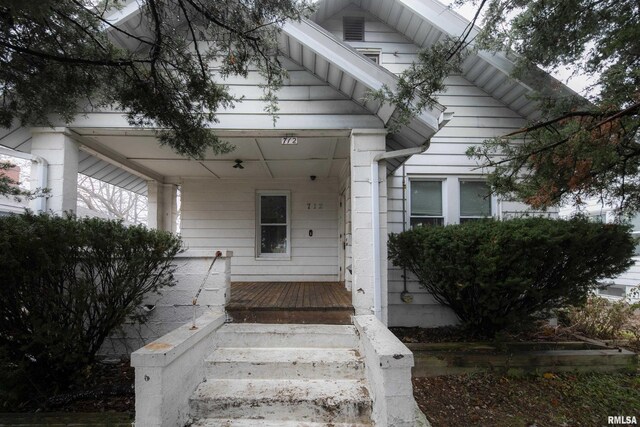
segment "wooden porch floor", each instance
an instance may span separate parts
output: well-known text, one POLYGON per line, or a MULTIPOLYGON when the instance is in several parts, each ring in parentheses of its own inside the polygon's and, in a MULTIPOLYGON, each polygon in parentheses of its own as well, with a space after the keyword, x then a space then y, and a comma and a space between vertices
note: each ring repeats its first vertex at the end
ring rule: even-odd
POLYGON ((235 323, 296 323, 319 324, 350 324, 353 311, 350 292, 346 290, 341 283, 333 282, 232 282, 230 303, 226 306, 235 323))

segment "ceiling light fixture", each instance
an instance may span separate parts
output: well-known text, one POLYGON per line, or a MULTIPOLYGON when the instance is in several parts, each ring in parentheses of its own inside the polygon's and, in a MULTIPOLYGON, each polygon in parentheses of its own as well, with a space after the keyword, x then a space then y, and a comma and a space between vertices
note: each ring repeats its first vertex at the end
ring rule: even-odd
POLYGON ((233 168, 244 169, 244 166, 242 166, 243 161, 239 159, 236 159, 235 162, 235 166, 234 164, 233 168))

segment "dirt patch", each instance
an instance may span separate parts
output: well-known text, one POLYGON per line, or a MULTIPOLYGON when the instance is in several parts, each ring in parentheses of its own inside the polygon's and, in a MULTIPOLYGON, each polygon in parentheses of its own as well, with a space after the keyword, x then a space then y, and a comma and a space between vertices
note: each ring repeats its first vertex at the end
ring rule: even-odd
MULTIPOLYGON (((429 328, 411 327, 393 327, 389 328, 400 340, 406 343, 431 343, 454 342, 468 342, 487 341, 486 337, 475 335, 460 327, 454 326, 446 326, 444 327, 429 328)), ((561 327, 553 327, 541 324, 538 328, 527 331, 515 333, 502 333, 495 338, 494 341, 511 342, 549 342, 572 341, 576 340, 572 332, 565 328, 561 327)))
POLYGON ((545 374, 541 376, 516 378, 487 374, 413 378, 415 400, 434 427, 451 426, 489 426, 504 427, 531 426, 598 426, 607 425, 607 417, 616 415, 633 416, 640 420, 640 379, 637 375, 605 374, 572 375, 566 374, 545 374))
MULTIPOLYGON (((537 375, 515 377, 490 373, 455 375, 413 378, 414 395, 420 407, 434 427, 451 426, 539 427, 548 426, 600 426, 608 424, 608 416, 628 416, 640 421, 640 376, 636 374, 608 373, 590 373, 578 374, 541 372, 537 375)), ((436 328, 390 328, 399 339, 406 343, 458 343, 486 341, 483 337, 475 336, 458 327, 440 327, 436 328)), ((499 335, 493 342, 522 342, 547 343, 578 340, 570 328, 543 326, 526 332, 499 335)))
POLYGON ((93 412, 110 412, 133 413, 135 408, 134 370, 130 365, 129 359, 107 363, 100 362, 93 365, 87 372, 85 380, 79 385, 75 386, 64 392, 42 396, 36 396, 32 399, 10 407, 0 405, 0 412, 41 412, 45 411, 86 413, 93 412))

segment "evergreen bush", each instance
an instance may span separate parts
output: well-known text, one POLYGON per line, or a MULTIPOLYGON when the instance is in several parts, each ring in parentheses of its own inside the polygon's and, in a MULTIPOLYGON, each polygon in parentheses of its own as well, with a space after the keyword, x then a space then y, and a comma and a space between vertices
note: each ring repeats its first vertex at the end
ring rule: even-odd
POLYGON ((399 234, 392 234, 389 239, 389 255, 394 265, 405 268, 414 273, 419 281, 439 302, 452 309, 465 327, 478 334, 491 337, 500 331, 513 327, 521 328, 532 325, 536 320, 549 315, 552 309, 584 304, 590 291, 597 287, 598 280, 620 274, 632 264, 634 242, 626 225, 593 223, 583 218, 560 220, 541 218, 523 218, 505 221, 483 220, 442 227, 417 227, 399 234))
POLYGON ((63 389, 82 377, 83 371, 93 362, 100 347, 111 332, 129 318, 144 321, 144 311, 138 309, 144 295, 174 284, 172 259, 181 249, 181 240, 172 234, 139 226, 126 227, 121 221, 28 214, 0 217, 0 400, 9 401, 35 391, 42 393, 63 389))

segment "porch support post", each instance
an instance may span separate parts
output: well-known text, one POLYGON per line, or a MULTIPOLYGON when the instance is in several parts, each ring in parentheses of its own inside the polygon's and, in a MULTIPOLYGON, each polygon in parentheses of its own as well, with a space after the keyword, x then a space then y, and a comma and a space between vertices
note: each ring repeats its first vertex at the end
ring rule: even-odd
POLYGON ((365 315, 374 314, 376 278, 376 270, 380 271, 379 276, 381 315, 381 319, 386 325, 387 313, 387 237, 386 166, 384 160, 378 163, 378 183, 371 183, 371 170, 375 156, 385 152, 386 144, 386 129, 353 129, 351 136, 351 160, 350 164, 351 172, 351 216, 352 238, 352 300, 356 315, 365 315), (379 252, 375 254, 375 248, 372 216, 374 199, 372 199, 373 191, 372 185, 376 185, 378 189, 380 243, 378 247, 379 252))
POLYGON ((32 128, 31 153, 33 157, 31 172, 30 186, 32 190, 45 187, 50 190, 46 202, 42 199, 36 199, 31 202, 31 209, 37 212, 50 211, 56 214, 61 214, 65 212, 77 212, 77 182, 79 155, 79 145, 65 133, 66 128, 32 128))
POLYGON ((172 184, 165 184, 154 181, 147 181, 148 191, 148 208, 147 225, 151 228, 155 228, 161 230, 173 232, 177 232, 177 187, 172 184))

